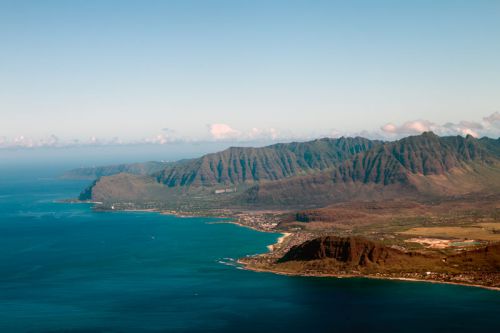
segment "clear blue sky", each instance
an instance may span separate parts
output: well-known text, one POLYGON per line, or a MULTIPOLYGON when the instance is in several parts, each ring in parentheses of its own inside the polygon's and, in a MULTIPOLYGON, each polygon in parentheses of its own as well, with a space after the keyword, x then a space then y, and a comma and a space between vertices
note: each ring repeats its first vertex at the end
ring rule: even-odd
POLYGON ((118 137, 122 140, 136 140, 161 133, 164 127, 183 138, 201 138, 208 135, 207 124, 226 124, 235 130, 234 134, 249 133, 251 128, 266 129, 273 128, 282 133, 315 133, 321 135, 334 129, 341 132, 373 131, 390 122, 398 125, 410 120, 421 119, 440 124, 464 120, 477 121, 500 109, 500 1, 310 1, 188 1, 18 1, 0 1, 0 137, 12 138, 20 135, 35 137, 54 135, 66 139, 107 138, 118 137))

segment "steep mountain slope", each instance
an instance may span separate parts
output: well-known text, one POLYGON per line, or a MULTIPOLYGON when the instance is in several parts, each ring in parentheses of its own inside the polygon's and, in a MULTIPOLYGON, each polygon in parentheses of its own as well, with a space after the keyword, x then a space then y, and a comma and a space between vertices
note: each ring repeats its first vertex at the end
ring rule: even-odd
POLYGON ((500 188, 500 169, 496 155, 478 140, 472 137, 440 137, 432 133, 425 133, 421 135, 379 145, 366 152, 358 154, 342 163, 336 168, 312 175, 291 178, 273 182, 259 184, 249 189, 243 195, 247 197, 243 200, 257 204, 261 202, 277 205, 316 204, 320 206, 328 203, 352 200, 385 199, 403 196, 408 197, 417 197, 423 194, 430 195, 449 195, 466 193, 470 191, 485 189, 491 187, 500 188))
POLYGON ((365 154, 359 154, 339 167, 333 174, 334 181, 356 181, 388 184, 408 181, 408 174, 417 174, 426 176, 443 174, 457 167, 464 167, 468 163, 474 161, 488 163, 494 163, 494 158, 478 140, 470 136, 465 137, 440 137, 427 131, 421 135, 409 137, 393 142, 387 143, 369 151, 365 154))
MULTIPOLYGON (((270 181, 300 175, 313 174, 335 166, 360 152, 366 151, 382 143, 362 138, 350 138, 330 139, 326 138, 308 142, 281 144, 277 144, 261 148, 231 148, 215 154, 209 154, 197 159, 185 160, 166 165, 161 171, 152 175, 150 180, 145 177, 137 177, 126 172, 119 175, 104 176, 80 194, 80 200, 88 200, 110 202, 129 202, 154 204, 158 206, 171 208, 182 206, 197 207, 211 207, 224 204, 230 205, 235 194, 214 197, 214 189, 230 186, 238 186, 238 191, 243 191, 253 184, 263 181, 270 181), (159 192, 157 186, 153 187, 150 194, 146 195, 145 188, 150 188, 154 182, 165 186, 165 190, 159 192), (134 184, 141 189, 136 191, 130 184, 134 184), (135 197, 134 193, 142 194, 135 197)), ((112 169, 117 172, 117 167, 112 169)))
POLYGON ((82 195, 82 199, 98 198, 102 201, 143 201, 147 198, 164 206, 189 200, 191 206, 210 208, 243 206, 247 207, 296 208, 325 206, 330 203, 354 200, 378 200, 403 197, 418 199, 424 197, 458 195, 472 192, 500 190, 500 165, 496 141, 466 137, 440 137, 432 133, 423 133, 422 135, 409 137, 397 141, 384 143, 360 138, 324 139, 301 143, 279 144, 261 148, 230 148, 224 151, 199 158, 170 164, 148 178, 127 179, 128 175, 104 177, 82 195), (163 187, 160 192, 155 184, 154 196, 141 190, 142 195, 134 200, 132 184, 139 185, 142 180, 150 184, 155 183, 163 187), (103 181, 107 186, 99 186, 103 181))
POLYGON ((359 153, 366 151, 382 143, 358 137, 358 138, 323 139, 300 143, 278 144, 260 148, 249 148, 233 147, 221 152, 206 155, 200 158, 170 165, 156 175, 158 181, 170 187, 181 186, 198 186, 233 185, 245 183, 252 183, 262 181, 273 181, 299 175, 303 175, 326 169, 331 168, 359 153))

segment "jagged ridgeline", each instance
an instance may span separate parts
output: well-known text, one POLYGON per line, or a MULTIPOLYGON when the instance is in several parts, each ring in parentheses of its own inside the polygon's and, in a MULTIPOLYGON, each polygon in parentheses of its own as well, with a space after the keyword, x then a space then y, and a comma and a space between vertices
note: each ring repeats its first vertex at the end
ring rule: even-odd
POLYGON ((375 200, 399 197, 420 197, 457 195, 481 191, 497 191, 500 187, 500 141, 487 138, 477 139, 470 136, 439 137, 431 132, 391 142, 384 142, 359 138, 321 139, 307 142, 278 144, 260 148, 233 147, 223 151, 198 158, 160 165, 149 173, 121 173, 99 177, 89 189, 82 192, 81 199, 117 204, 126 202, 139 206, 174 209, 197 209, 243 207, 295 208, 323 206, 330 203, 351 200, 375 200))
POLYGON ((221 152, 206 155, 201 158, 170 165, 162 170, 156 177, 159 182, 170 187, 181 186, 201 186, 234 185, 264 181, 274 181, 300 175, 304 175, 331 168, 361 152, 365 152, 382 142, 359 138, 322 139, 306 142, 298 142, 283 144, 277 144, 260 148, 252 148, 232 147, 221 152))

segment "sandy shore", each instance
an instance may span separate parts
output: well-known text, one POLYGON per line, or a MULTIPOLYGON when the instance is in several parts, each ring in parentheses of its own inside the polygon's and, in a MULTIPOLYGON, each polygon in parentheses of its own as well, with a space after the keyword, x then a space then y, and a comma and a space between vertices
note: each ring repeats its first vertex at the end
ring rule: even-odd
MULTIPOLYGON (((257 231, 262 232, 270 232, 265 230, 260 229, 250 226, 243 224, 233 220, 229 220, 227 221, 221 221, 211 222, 207 222, 207 224, 231 224, 257 231)), ((226 216, 225 218, 227 218, 226 216)))
POLYGON ((292 235, 292 233, 284 232, 281 237, 278 238, 276 243, 274 244, 268 245, 267 247, 270 252, 272 252, 282 244, 286 239, 292 235))

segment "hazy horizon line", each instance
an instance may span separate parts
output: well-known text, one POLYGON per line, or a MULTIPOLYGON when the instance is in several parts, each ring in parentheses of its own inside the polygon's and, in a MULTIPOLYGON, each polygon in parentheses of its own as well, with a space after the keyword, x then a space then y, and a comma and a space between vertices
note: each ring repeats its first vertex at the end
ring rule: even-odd
POLYGON ((99 138, 92 136, 88 139, 60 139, 57 135, 52 134, 42 138, 34 138, 22 135, 13 138, 9 138, 0 136, 0 149, 64 148, 79 147, 159 145, 174 144, 205 144, 218 142, 223 143, 246 144, 268 144, 292 141, 307 141, 321 138, 358 137, 388 141, 395 140, 412 135, 418 135, 424 132, 433 132, 440 136, 460 135, 465 136, 470 135, 477 138, 483 137, 496 138, 500 137, 500 112, 497 111, 483 118, 479 121, 470 121, 466 120, 456 123, 448 122, 444 124, 438 124, 428 120, 420 119, 405 122, 399 125, 389 122, 375 130, 366 130, 355 132, 342 131, 335 129, 315 131, 311 130, 301 133, 273 128, 252 128, 246 131, 234 128, 227 124, 217 123, 207 125, 207 132, 198 137, 185 136, 170 128, 163 128, 158 134, 140 139, 131 140, 121 139, 115 136, 108 138, 99 138))

